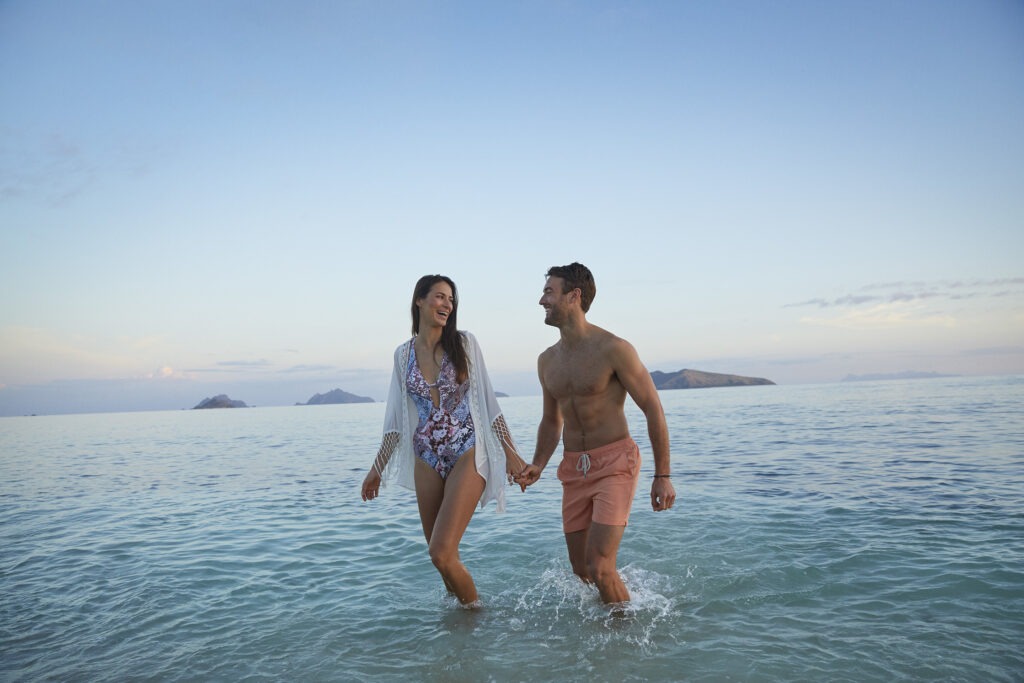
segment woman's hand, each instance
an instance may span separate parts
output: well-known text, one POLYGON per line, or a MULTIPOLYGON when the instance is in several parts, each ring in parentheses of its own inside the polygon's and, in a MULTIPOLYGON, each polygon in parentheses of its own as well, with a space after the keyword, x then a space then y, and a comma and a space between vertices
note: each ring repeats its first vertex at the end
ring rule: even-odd
POLYGON ((371 467, 362 484, 361 493, 363 501, 372 500, 378 496, 381 482, 381 477, 375 468, 371 467))
POLYGON ((517 483, 521 486, 521 491, 525 491, 526 487, 520 480, 521 475, 523 471, 527 466, 524 460, 514 451, 506 451, 506 472, 509 484, 517 483))

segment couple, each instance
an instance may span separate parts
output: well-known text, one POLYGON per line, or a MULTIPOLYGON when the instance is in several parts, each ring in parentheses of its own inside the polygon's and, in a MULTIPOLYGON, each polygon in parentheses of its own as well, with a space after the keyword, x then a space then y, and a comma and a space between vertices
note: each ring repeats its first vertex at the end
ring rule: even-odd
POLYGON ((628 602, 630 596, 617 571, 616 558, 639 477, 640 454, 629 433, 623 407, 627 393, 644 413, 655 461, 650 503, 655 511, 669 510, 676 499, 669 472, 669 443, 665 418, 654 383, 630 343, 585 320, 596 289, 592 273, 580 263, 550 268, 539 304, 545 308, 545 323, 560 328, 560 341, 539 355, 538 370, 543 396, 543 411, 532 465, 521 459, 498 405, 474 335, 456 330, 458 299, 454 281, 438 274, 421 277, 415 288, 411 305, 413 338, 398 347, 386 408, 383 441, 361 488, 363 501, 377 498, 383 475, 415 491, 429 555, 448 589, 465 606, 477 605, 478 595, 472 577, 460 560, 458 546, 476 507, 495 499, 499 513, 504 509, 504 483, 517 482, 523 490, 537 481, 561 439, 565 450, 557 474, 563 485, 563 528, 572 569, 582 580, 596 585, 604 603, 628 602))

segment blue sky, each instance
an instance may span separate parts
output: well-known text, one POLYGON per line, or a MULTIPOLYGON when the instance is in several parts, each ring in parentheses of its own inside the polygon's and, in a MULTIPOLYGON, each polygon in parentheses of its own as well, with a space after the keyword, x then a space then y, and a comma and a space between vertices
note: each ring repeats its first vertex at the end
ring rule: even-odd
POLYGON ((599 291, 589 319, 632 341, 650 370, 697 369, 768 377, 780 383, 836 382, 851 374, 913 372, 1024 374, 1024 6, 1012 0, 868 2, 192 2, 4 0, 0 13, 0 414, 184 408, 218 392, 258 405, 289 405, 336 387, 383 400, 392 350, 408 334, 411 285, 424 273, 448 273, 461 288, 460 326, 477 334, 499 391, 536 394, 535 358, 558 337, 537 304, 547 267, 579 260, 593 268, 599 291))

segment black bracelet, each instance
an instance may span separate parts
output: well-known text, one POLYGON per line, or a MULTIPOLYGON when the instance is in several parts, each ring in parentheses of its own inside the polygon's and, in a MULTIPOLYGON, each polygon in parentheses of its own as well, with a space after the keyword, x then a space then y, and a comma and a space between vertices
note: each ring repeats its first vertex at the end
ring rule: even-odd
POLYGON ((672 476, 669 474, 657 474, 653 475, 653 478, 669 478, 672 476))

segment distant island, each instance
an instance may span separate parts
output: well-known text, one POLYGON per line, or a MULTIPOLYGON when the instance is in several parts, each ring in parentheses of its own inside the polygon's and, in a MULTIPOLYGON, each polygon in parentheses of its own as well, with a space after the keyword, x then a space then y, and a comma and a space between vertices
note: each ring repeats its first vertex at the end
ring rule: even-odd
POLYGON ((324 394, 317 393, 313 396, 305 403, 296 403, 296 405, 317 405, 338 404, 361 403, 373 403, 374 399, 367 397, 355 395, 344 391, 336 387, 335 389, 324 394))
POLYGON ((958 375, 934 372, 904 371, 895 373, 880 373, 857 375, 848 375, 841 381, 846 382, 890 380, 924 379, 958 377, 958 375))
POLYGON ((235 408, 243 408, 248 407, 244 401, 230 399, 227 395, 221 394, 210 398, 206 398, 192 409, 235 408))
POLYGON ((667 373, 656 371, 650 373, 657 389, 668 390, 742 386, 775 385, 773 381, 766 379, 727 374, 706 372, 688 369, 684 369, 673 373, 667 373))

